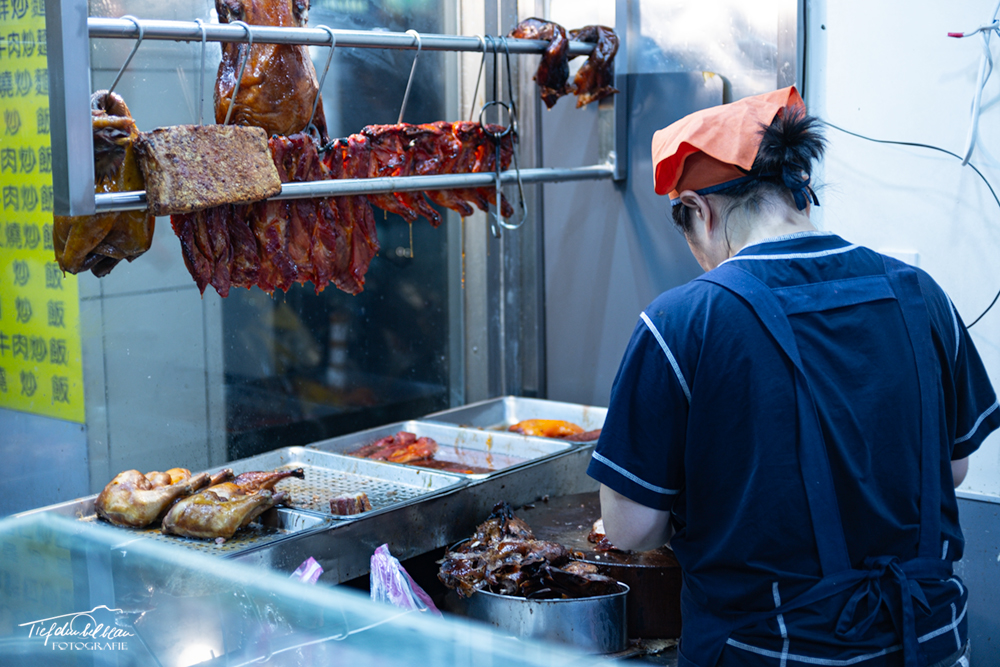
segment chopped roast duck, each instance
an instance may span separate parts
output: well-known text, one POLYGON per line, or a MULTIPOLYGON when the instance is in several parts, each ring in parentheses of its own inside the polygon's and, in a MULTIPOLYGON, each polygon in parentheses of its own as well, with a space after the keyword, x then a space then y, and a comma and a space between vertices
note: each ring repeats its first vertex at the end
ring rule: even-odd
POLYGON ((273 486, 283 479, 290 477, 304 478, 304 471, 300 468, 291 470, 243 473, 232 481, 215 484, 177 502, 163 518, 162 529, 164 533, 203 539, 229 539, 240 529, 245 527, 266 510, 284 501, 287 495, 284 491, 275 491, 273 486))
POLYGON ((210 477, 206 472, 193 477, 187 469, 174 468, 165 472, 151 472, 144 475, 139 470, 129 470, 119 473, 102 491, 94 501, 97 515, 116 525, 137 528, 146 527, 161 517, 175 501, 191 494, 210 483, 210 477))
MULTIPOLYGON (((306 46, 283 44, 254 44, 251 48, 246 44, 225 41, 222 45, 222 59, 218 70, 215 91, 216 123, 224 124, 231 105, 242 60, 248 57, 230 119, 232 124, 262 127, 269 135, 292 135, 307 129, 314 102, 319 93, 317 77, 306 46)), ((290 27, 305 27, 308 20, 309 0, 216 0, 216 8, 221 24, 239 20, 251 25, 290 27)), ((328 138, 321 100, 317 105, 313 122, 323 142, 328 138)))
MULTIPOLYGON (((148 250, 153 238, 155 219, 151 212, 143 210, 99 214, 91 216, 54 216, 53 239, 56 258, 62 270, 74 274, 89 270, 98 277, 106 275, 123 259, 131 261, 148 250)), ((93 93, 91 97, 95 171, 95 192, 100 194, 144 189, 144 182, 133 144, 139 134, 123 98, 105 90, 93 93)))
POLYGON ((515 516, 509 504, 502 502, 496 504, 490 517, 478 527, 472 537, 447 553, 441 562, 438 577, 447 587, 454 589, 462 597, 467 597, 482 589, 495 593, 536 599, 573 598, 610 594, 620 591, 618 582, 596 572, 596 568, 577 563, 569 563, 569 551, 560 544, 536 539, 526 523, 515 516))
POLYGON ((577 108, 619 92, 611 84, 613 79, 612 64, 620 42, 612 29, 602 26, 591 25, 570 31, 568 37, 566 30, 558 24, 536 18, 529 18, 521 22, 508 35, 517 38, 550 41, 549 45, 543 54, 534 78, 539 86, 541 97, 550 110, 562 96, 572 93, 577 95, 577 108), (569 40, 594 43, 595 47, 574 78, 573 84, 569 84, 569 61, 573 56, 569 55, 569 40))

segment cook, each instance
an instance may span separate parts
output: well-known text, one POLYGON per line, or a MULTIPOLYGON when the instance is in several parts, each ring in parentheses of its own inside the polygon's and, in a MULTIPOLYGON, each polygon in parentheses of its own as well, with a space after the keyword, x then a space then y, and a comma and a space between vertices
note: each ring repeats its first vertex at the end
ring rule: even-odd
POLYGON ((819 203, 809 179, 826 143, 794 87, 694 113, 653 135, 655 192, 670 195, 673 218, 706 274, 658 296, 640 316, 613 386, 608 414, 588 472, 601 483, 602 514, 608 537, 617 547, 642 550, 670 541, 684 576, 679 664, 683 666, 820 664, 871 667, 968 665, 966 589, 951 567, 964 551, 954 489, 967 472, 968 458, 1000 423, 996 396, 968 332, 946 294, 926 273, 816 228, 810 222, 811 207, 819 203))

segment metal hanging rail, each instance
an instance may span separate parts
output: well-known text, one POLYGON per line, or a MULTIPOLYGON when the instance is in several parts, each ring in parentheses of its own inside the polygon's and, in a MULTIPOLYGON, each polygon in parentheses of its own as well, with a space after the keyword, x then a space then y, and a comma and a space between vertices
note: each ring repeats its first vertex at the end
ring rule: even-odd
MULTIPOLYGON (((91 17, 86 21, 90 38, 138 39, 142 30, 142 39, 178 41, 202 41, 202 26, 193 21, 152 20, 91 17)), ((287 44, 302 44, 312 46, 330 46, 330 33, 321 28, 299 28, 249 25, 249 29, 254 43, 287 44)), ((403 32, 382 32, 332 29, 338 47, 417 49, 417 43, 413 35, 403 32)), ((473 52, 491 51, 479 37, 436 34, 420 34, 422 50, 473 52)), ((247 31, 241 26, 226 24, 207 24, 203 24, 206 41, 248 43, 247 31)), ((511 54, 542 53, 548 46, 547 41, 506 38, 506 44, 511 54)), ((596 44, 575 41, 570 41, 569 52, 571 56, 588 55, 596 44)), ((495 46, 502 49, 500 41, 496 41, 495 46)))
MULTIPOLYGON (((260 26, 250 26, 184 21, 88 17, 85 28, 72 20, 79 12, 86 13, 86 0, 46 0, 50 39, 56 42, 50 62, 50 72, 56 93, 52 107, 54 163, 63 165, 54 176, 54 211, 61 215, 86 215, 146 208, 145 191, 93 194, 93 165, 88 156, 92 153, 89 103, 89 38, 181 41, 199 41, 285 44, 369 48, 408 49, 486 53, 500 48, 513 54, 540 54, 549 46, 547 41, 505 38, 488 41, 480 37, 433 34, 420 35, 417 40, 413 33, 260 26)), ((487 187, 496 183, 494 173, 334 180, 284 184, 281 193, 273 199, 288 199, 442 189, 458 187, 487 187)), ((615 164, 565 169, 531 169, 521 171, 521 182, 536 183, 596 179, 621 178, 615 164)), ((596 44, 571 41, 568 52, 573 56, 590 54, 596 44)), ((501 183, 516 182, 516 170, 501 174, 501 183)))
MULTIPOLYGON (((274 200, 371 194, 456 188, 489 187, 495 184, 495 174, 490 172, 423 176, 366 178, 284 183, 280 193, 269 199, 274 200)), ((520 170, 521 181, 525 183, 564 182, 570 181, 610 179, 614 176, 613 165, 596 165, 576 168, 541 168, 520 170)), ((96 213, 104 213, 145 209, 147 205, 144 191, 95 194, 96 213)), ((501 175, 501 183, 515 183, 518 175, 513 171, 503 171, 501 175)))

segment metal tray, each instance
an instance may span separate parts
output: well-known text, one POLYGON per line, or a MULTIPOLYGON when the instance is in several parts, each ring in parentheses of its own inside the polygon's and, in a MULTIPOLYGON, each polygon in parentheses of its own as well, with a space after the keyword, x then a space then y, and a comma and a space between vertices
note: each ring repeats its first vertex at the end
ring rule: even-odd
POLYGON ((283 507, 272 508, 263 513, 257 520, 238 532, 230 539, 221 544, 208 540, 195 539, 163 534, 158 525, 140 529, 113 526, 98 519, 94 506, 97 494, 90 496, 25 512, 20 515, 44 512, 74 518, 86 523, 98 523, 122 531, 122 541, 119 547, 140 539, 151 539, 163 543, 184 547, 212 555, 227 557, 270 546, 292 537, 326 529, 335 523, 329 518, 310 512, 305 512, 283 507))
MULTIPOLYGON (((448 424, 412 420, 382 426, 364 431, 310 444, 308 447, 324 451, 346 454, 381 438, 405 431, 435 440, 440 447, 434 457, 437 461, 447 461, 465 465, 489 468, 492 472, 470 473, 439 471, 433 472, 472 479, 484 479, 501 472, 506 472, 573 448, 577 443, 568 443, 552 439, 529 437, 514 433, 487 432, 483 430, 464 428, 448 424)), ((416 466, 378 461, 370 461, 381 466, 424 470, 416 466)))
POLYGON ((431 496, 452 491, 464 485, 465 481, 452 475, 424 468, 387 465, 381 462, 345 456, 325 451, 319 451, 310 447, 287 447, 248 458, 236 460, 215 468, 212 472, 228 468, 237 473, 259 470, 266 471, 290 468, 304 468, 304 479, 287 478, 277 483, 275 489, 289 492, 285 503, 295 509, 311 511, 344 521, 361 519, 392 509, 423 500, 431 496), (335 515, 330 512, 329 499, 341 494, 365 492, 372 505, 372 510, 356 515, 335 515))
POLYGON ((505 396, 426 415, 420 420, 454 424, 467 427, 506 432, 511 425, 527 419, 555 419, 568 421, 580 426, 586 431, 596 430, 602 428, 607 412, 607 408, 598 407, 540 399, 505 396))

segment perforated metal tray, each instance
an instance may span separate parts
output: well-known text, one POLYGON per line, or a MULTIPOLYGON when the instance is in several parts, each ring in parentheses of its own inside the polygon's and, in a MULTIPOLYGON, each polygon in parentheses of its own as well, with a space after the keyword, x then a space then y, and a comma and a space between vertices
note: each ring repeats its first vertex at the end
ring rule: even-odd
MULTIPOLYGON (((490 432, 485 430, 464 428, 447 424, 411 420, 387 425, 311 444, 307 447, 324 451, 346 454, 385 437, 404 431, 413 433, 418 437, 428 437, 436 441, 439 447, 433 458, 437 461, 454 463, 460 466, 472 466, 489 469, 488 472, 465 473, 452 471, 442 471, 438 473, 470 479, 482 479, 523 466, 572 449, 576 443, 567 443, 552 439, 528 437, 516 433, 502 432, 490 432)), ((350 457, 355 460, 368 462, 387 467, 417 470, 426 470, 415 465, 390 463, 350 457)))
POLYGON ((28 511, 21 514, 46 512, 77 519, 85 523, 98 523, 121 530, 122 536, 122 546, 139 539, 151 539, 163 543, 184 547, 204 553, 226 557, 272 545, 295 536, 329 528, 337 523, 329 517, 282 507, 269 509, 248 526, 240 530, 231 538, 220 544, 212 540, 191 539, 162 533, 158 524, 142 529, 119 527, 100 521, 94 507, 95 495, 28 511))
POLYGON ((435 495, 452 491, 464 485, 465 481, 454 476, 423 468, 394 466, 314 449, 310 446, 284 448, 252 457, 231 462, 214 470, 231 469, 237 474, 250 471, 304 468, 304 479, 287 478, 277 483, 275 489, 288 492, 285 503, 295 509, 310 511, 341 520, 355 520, 422 500, 435 495), (353 494, 364 492, 371 502, 372 510, 356 515, 333 515, 330 509, 330 499, 341 494, 353 494))
POLYGON ((607 408, 539 399, 505 396, 426 415, 420 421, 431 421, 487 430, 506 431, 512 425, 527 419, 552 419, 568 421, 582 427, 586 431, 601 429, 606 418, 607 408))

